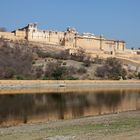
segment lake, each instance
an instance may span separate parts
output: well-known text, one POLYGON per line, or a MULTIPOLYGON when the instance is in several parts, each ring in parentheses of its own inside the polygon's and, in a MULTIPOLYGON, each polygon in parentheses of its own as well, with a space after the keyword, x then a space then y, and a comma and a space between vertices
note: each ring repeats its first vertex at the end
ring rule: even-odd
POLYGON ((11 125, 15 125, 25 123, 31 123, 44 122, 53 120, 64 119, 70 119, 83 117, 88 116, 100 115, 113 113, 117 113, 127 111, 140 110, 140 89, 134 89, 130 90, 126 89, 110 90, 91 90, 91 92, 89 88, 89 91, 83 92, 84 91, 79 92, 55 93, 45 93, 23 94, 1 94, 0 97, 0 125, 2 126, 11 125))

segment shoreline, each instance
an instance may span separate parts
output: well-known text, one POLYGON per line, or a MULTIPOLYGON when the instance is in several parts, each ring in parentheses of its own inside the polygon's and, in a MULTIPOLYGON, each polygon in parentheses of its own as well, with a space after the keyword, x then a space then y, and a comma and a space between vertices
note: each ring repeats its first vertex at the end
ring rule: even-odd
POLYGON ((140 80, 121 80, 117 81, 109 80, 0 80, 0 94, 6 94, 11 93, 9 94, 20 93, 56 93, 63 92, 61 93, 74 92, 88 92, 90 87, 91 92, 92 91, 109 90, 115 90, 126 89, 130 90, 135 89, 140 89, 140 80))
POLYGON ((24 140, 24 139, 28 140, 32 140, 36 139, 41 140, 81 140, 87 139, 91 140, 96 139, 106 140, 110 139, 131 140, 133 139, 138 140, 140 136, 140 124, 139 126, 140 120, 140 111, 127 111, 129 112, 124 112, 116 114, 111 114, 96 116, 92 116, 74 119, 53 121, 43 123, 31 124, 25 124, 16 126, 6 127, 0 127, 0 137, 5 140, 15 140, 15 138, 19 140, 24 140))

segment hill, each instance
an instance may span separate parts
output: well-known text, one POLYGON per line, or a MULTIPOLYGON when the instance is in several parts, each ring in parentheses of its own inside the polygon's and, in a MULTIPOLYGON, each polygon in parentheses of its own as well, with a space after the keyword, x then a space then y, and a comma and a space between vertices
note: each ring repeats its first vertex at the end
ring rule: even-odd
POLYGON ((122 56, 116 56, 116 58, 111 58, 113 57, 107 58, 91 57, 90 55, 85 53, 82 49, 77 50, 77 53, 71 55, 68 49, 65 49, 63 46, 38 43, 24 41, 14 42, 1 39, 0 42, 0 79, 33 79, 56 80, 62 80, 60 79, 69 80, 73 80, 80 79, 82 80, 89 79, 93 80, 94 79, 138 79, 140 74, 139 75, 140 69, 140 65, 138 60, 134 59, 123 58, 122 56))

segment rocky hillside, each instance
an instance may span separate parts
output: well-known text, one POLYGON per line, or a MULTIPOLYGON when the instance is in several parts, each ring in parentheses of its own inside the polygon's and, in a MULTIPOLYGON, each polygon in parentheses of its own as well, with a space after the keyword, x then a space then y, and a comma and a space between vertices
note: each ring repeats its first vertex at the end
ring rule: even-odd
POLYGON ((68 80, 79 79, 115 79, 139 79, 140 75, 140 68, 139 64, 135 66, 135 63, 128 63, 131 61, 125 61, 119 58, 118 59, 114 58, 102 59, 97 57, 93 58, 91 58, 88 54, 87 56, 83 50, 79 50, 76 55, 70 55, 68 50, 65 50, 63 46, 47 45, 37 43, 25 42, 11 42, 0 39, 0 79, 42 79, 46 80, 53 79, 57 80, 62 79, 68 80))

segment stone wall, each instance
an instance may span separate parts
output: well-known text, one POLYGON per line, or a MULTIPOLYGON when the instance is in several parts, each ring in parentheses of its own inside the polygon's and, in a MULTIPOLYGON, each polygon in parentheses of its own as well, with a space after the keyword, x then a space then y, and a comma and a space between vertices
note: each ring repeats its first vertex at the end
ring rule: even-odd
POLYGON ((17 38, 21 40, 25 40, 26 38, 26 31, 24 31, 16 30, 15 35, 14 33, 14 38, 17 38))
POLYGON ((15 34, 10 32, 0 32, 0 38, 6 38, 4 39, 14 40, 15 38, 15 34))
POLYGON ((76 46, 85 49, 83 50, 93 51, 100 50, 100 40, 99 40, 92 38, 78 37, 76 39, 76 46))
POLYGON ((90 33, 80 34, 74 29, 72 28, 66 28, 68 29, 64 32, 61 32, 44 30, 40 30, 37 28, 37 24, 36 24, 32 23, 34 24, 29 24, 25 27, 14 31, 12 33, 10 32, 0 32, 0 38, 5 38, 11 40, 25 40, 29 41, 42 43, 59 45, 64 46, 67 48, 81 48, 85 50, 86 52, 96 54, 104 52, 106 54, 113 54, 118 51, 124 51, 125 49, 125 42, 122 41, 112 40, 107 39, 101 36, 96 36, 90 33))

